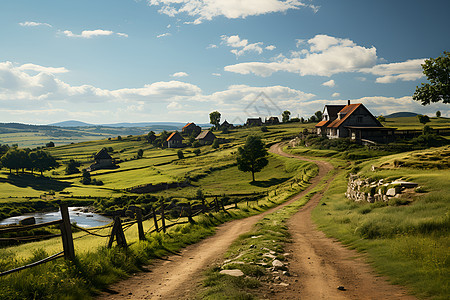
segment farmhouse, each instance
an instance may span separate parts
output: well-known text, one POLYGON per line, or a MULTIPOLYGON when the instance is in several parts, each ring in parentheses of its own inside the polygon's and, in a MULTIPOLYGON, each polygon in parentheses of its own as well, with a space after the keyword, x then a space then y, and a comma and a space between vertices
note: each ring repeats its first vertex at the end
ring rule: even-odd
POLYGON ((174 131, 167 139, 167 147, 170 148, 178 148, 183 146, 182 141, 183 141, 183 137, 181 135, 178 131, 174 131))
POLYGON ((196 125, 195 123, 187 123, 182 129, 182 134, 187 136, 194 135, 194 136, 199 134, 201 131, 201 127, 196 125))
POLYGON ((331 138, 342 138, 349 137, 359 143, 365 143, 378 142, 385 143, 393 141, 395 128, 385 128, 370 112, 362 103, 351 104, 349 100, 347 106, 333 105, 326 105, 323 112, 323 119, 316 126, 316 133, 331 138))
POLYGON ((231 124, 225 120, 220 126, 221 129, 225 129, 225 128, 229 129, 233 129, 235 127, 233 126, 235 125, 231 124))
POLYGON ((199 143, 203 145, 208 144, 212 144, 215 138, 217 137, 209 130, 204 130, 206 131, 201 132, 195 139, 199 141, 199 143))
POLYGON ((95 163, 90 166, 87 169, 88 172, 100 169, 106 169, 115 167, 115 165, 113 159, 109 154, 105 148, 103 148, 94 155, 94 159, 95 163))
POLYGON ((245 124, 245 125, 249 127, 254 126, 262 126, 263 124, 263 123, 260 117, 258 118, 248 118, 245 124))
POLYGON ((275 125, 280 123, 280 122, 278 117, 271 117, 267 119, 266 118, 265 124, 271 125, 275 125))

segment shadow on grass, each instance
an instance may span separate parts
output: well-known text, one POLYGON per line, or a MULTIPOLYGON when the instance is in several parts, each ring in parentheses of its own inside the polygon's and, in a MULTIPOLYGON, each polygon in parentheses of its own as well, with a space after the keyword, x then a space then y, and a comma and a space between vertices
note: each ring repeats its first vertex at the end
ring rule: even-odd
POLYGON ((30 187, 35 190, 44 191, 58 191, 56 192, 62 191, 72 185, 71 183, 59 181, 48 177, 29 175, 31 174, 22 174, 16 175, 10 174, 12 175, 8 175, 8 178, 0 178, 0 182, 8 183, 16 186, 21 188, 25 188, 30 187))
POLYGON ((285 177, 287 178, 272 178, 268 180, 262 181, 255 181, 250 183, 251 185, 265 188, 280 184, 290 179, 290 177, 285 177))

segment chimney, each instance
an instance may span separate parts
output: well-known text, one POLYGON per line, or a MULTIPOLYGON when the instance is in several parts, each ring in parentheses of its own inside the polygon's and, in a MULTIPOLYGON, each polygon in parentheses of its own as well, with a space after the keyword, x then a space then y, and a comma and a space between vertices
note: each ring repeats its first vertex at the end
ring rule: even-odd
POLYGON ((351 104, 350 101, 349 99, 347 105, 350 105, 351 104))

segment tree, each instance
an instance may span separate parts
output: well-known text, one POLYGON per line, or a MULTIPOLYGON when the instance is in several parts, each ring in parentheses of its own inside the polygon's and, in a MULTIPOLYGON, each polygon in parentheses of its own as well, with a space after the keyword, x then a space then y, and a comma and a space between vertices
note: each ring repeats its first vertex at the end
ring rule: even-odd
POLYGON ((210 124, 214 125, 217 130, 219 127, 221 115, 218 111, 214 111, 209 114, 210 120, 210 124))
POLYGON ((284 123, 288 122, 290 118, 291 112, 287 110, 285 110, 282 114, 282 122, 284 123))
POLYGON ((47 171, 59 166, 59 165, 55 158, 50 154, 44 151, 40 150, 35 152, 30 153, 31 164, 33 169, 31 170, 35 169, 40 172, 42 177, 44 171, 47 171))
POLYGON ((237 158, 238 170, 245 172, 252 172, 252 181, 255 182, 255 177, 254 173, 259 172, 269 163, 266 157, 268 154, 264 144, 260 137, 256 136, 249 136, 246 141, 245 145, 238 148, 237 158))
POLYGON ((200 149, 196 149, 192 152, 197 156, 201 153, 201 150, 200 149))
POLYGON ((269 131, 267 127, 267 125, 266 127, 265 125, 261 127, 261 131, 264 132, 268 132, 269 131))
POLYGON ((213 143, 212 144, 212 148, 214 149, 218 149, 219 147, 219 140, 218 139, 214 139, 213 143))
POLYGON ((380 122, 385 122, 386 120, 384 116, 382 115, 381 115, 377 117, 377 120, 380 122))
POLYGON ((46 146, 47 148, 51 147, 55 147, 55 146, 54 142, 50 141, 49 143, 46 143, 46 146))
POLYGON ((83 169, 82 172, 83 172, 82 175, 82 181, 81 179, 82 184, 87 185, 91 184, 91 176, 89 172, 85 169, 83 169))
POLYGON ((439 118, 441 117, 441 111, 436 111, 436 117, 439 118))
POLYGON ((137 158, 142 158, 143 156, 144 150, 143 149, 139 149, 137 153, 137 158))
POLYGON ((179 159, 183 159, 184 157, 183 151, 182 150, 178 150, 177 153, 179 159))
POLYGON ((315 114, 317 120, 320 121, 322 120, 323 116, 321 111, 316 111, 315 114))
POLYGON ((308 122, 311 122, 312 123, 317 121, 316 117, 317 116, 313 115, 309 118, 308 122))
POLYGON ((156 138, 155 132, 154 131, 150 131, 145 137, 145 139, 148 141, 146 142, 152 143, 156 138))
POLYGON ((70 159, 66 167, 65 172, 68 175, 78 173, 80 172, 78 168, 81 164, 80 162, 73 160, 75 159, 70 159))
POLYGON ((420 88, 417 86, 412 100, 421 101, 423 106, 434 102, 439 102, 441 101, 446 104, 450 103, 450 52, 444 51, 444 54, 435 59, 431 58, 426 60, 424 64, 422 64, 423 72, 430 83, 422 83, 420 88))
POLYGON ((430 122, 430 120, 428 116, 426 115, 417 115, 418 119, 420 123, 425 124, 429 122, 430 122))

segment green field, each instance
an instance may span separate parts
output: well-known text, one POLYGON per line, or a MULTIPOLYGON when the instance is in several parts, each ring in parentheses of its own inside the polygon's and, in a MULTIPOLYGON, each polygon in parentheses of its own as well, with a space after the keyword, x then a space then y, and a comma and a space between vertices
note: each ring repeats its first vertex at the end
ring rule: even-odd
MULTIPOLYGON (((419 122, 417 117, 401 117, 397 118, 387 118, 385 122, 381 123, 386 127, 391 127, 396 128, 399 130, 421 130, 424 125, 419 122)), ((434 117, 430 117, 430 122, 425 124, 435 129, 446 128, 450 128, 450 118, 440 117, 441 118, 434 117)))

